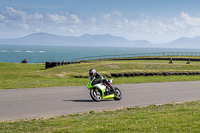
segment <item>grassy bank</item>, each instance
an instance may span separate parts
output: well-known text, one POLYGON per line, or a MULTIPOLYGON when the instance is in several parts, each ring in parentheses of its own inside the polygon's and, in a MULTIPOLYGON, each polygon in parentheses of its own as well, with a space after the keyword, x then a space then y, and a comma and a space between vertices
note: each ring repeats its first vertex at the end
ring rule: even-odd
MULTIPOLYGON (((100 73, 104 75, 110 75, 111 73, 140 72, 186 72, 190 71, 191 72, 195 72, 200 71, 200 62, 193 62, 189 65, 184 61, 174 61, 174 64, 168 64, 168 61, 164 61, 160 60, 161 61, 143 60, 130 60, 128 61, 98 61, 91 63, 71 64, 69 65, 52 68, 45 70, 45 64, 32 64, 10 63, 0 63, 0 89, 26 88, 46 87, 63 86, 83 86, 88 82, 88 78, 74 78, 74 76, 88 76, 89 69, 94 68, 100 73)), ((200 80, 200 76, 158 76, 148 77, 140 76, 142 77, 120 78, 114 78, 114 83, 120 84, 129 83, 139 83, 160 82, 184 81, 195 81, 200 80)))
MULTIPOLYGON (((194 102, 179 103, 181 104, 152 105, 145 107, 137 107, 120 109, 113 111, 90 111, 89 113, 79 114, 65 115, 49 118, 34 119, 6 122, 0 122, 0 133, 41 132, 39 133, 52 132, 64 132, 62 133, 71 132, 200 132, 200 114, 199 110, 200 106, 200 101, 192 101, 194 102)), ((82 86, 87 84, 88 80, 87 78, 74 78, 74 76, 88 76, 88 69, 94 68, 103 75, 110 75, 111 73, 138 72, 193 72, 200 71, 200 62, 193 62, 189 65, 184 61, 174 61, 174 64, 168 64, 168 61, 141 61, 138 60, 134 61, 98 61, 91 63, 72 64, 64 66, 61 66, 45 70, 45 64, 31 64, 9 63, 0 63, 0 89, 27 88, 62 86, 82 86)), ((145 77, 145 76, 125 78, 114 78, 114 83, 120 84, 133 83, 167 82, 182 81, 195 81, 200 80, 200 76, 196 75, 192 76, 187 76, 183 75, 181 76, 151 76, 145 77)))
POLYGON ((62 115, 62 116, 45 119, 37 119, 25 120, 10 122, 0 122, 0 132, 4 133, 9 132, 13 133, 30 132, 42 132, 40 133, 49 132, 93 132, 200 132, 200 114, 199 110, 200 106, 200 101, 195 101, 193 102, 189 102, 178 104, 155 105, 151 105, 146 107, 136 107, 132 108, 120 109, 113 111, 104 111, 98 112, 90 111, 90 113, 79 114, 69 115, 62 115))

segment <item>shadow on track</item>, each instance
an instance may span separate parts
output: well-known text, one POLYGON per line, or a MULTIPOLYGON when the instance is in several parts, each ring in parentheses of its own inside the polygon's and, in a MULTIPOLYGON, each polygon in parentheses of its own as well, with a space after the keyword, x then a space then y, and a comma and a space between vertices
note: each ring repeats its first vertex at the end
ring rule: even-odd
POLYGON ((62 100, 65 101, 78 102, 94 102, 96 101, 90 100, 62 100))
MULTIPOLYGON (((62 100, 65 101, 78 102, 95 102, 97 101, 91 100, 62 100)), ((112 100, 103 100, 100 102, 110 101, 114 101, 112 100)))

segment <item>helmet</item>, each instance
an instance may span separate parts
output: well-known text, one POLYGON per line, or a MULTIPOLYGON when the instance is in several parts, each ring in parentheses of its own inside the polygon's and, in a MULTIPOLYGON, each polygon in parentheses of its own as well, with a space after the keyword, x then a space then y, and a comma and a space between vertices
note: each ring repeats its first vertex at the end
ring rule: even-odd
POLYGON ((90 77, 91 76, 95 76, 96 74, 96 70, 94 69, 90 69, 89 72, 90 77))

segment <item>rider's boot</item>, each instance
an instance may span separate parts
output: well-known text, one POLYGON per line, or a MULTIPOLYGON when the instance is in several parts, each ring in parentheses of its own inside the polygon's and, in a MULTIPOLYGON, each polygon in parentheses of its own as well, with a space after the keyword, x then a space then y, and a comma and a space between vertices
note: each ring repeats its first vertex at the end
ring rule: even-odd
POLYGON ((115 93, 115 89, 110 85, 110 91, 113 93, 115 93))

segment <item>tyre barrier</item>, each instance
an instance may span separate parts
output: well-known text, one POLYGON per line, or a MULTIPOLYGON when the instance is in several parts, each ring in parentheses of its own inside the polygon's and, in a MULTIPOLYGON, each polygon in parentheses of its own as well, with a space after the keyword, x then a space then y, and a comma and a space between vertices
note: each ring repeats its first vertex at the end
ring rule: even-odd
POLYGON ((80 63, 82 62, 80 62, 45 62, 45 69, 46 69, 58 66, 65 65, 74 64, 77 63, 75 64, 80 63))
MULTIPOLYGON (((171 58, 151 58, 152 57, 147 58, 143 58, 137 57, 139 58, 129 58, 115 59, 111 59, 114 60, 170 60, 171 58)), ((172 60, 181 61, 189 61, 187 60, 194 61, 200 61, 200 59, 195 58, 197 59, 193 58, 172 58, 172 59, 172 60)))
MULTIPOLYGON (((111 77, 118 78, 129 77, 144 76, 169 76, 178 75, 176 76, 181 75, 179 76, 184 75, 188 76, 193 75, 200 75, 200 72, 156 72, 152 73, 154 72, 150 72, 148 73, 113 73, 110 75, 102 75, 106 78, 113 78, 111 77)), ((79 78, 89 78, 89 76, 74 76, 72 77, 79 78)))
POLYGON ((118 76, 120 78, 124 77, 124 73, 119 73, 118 76))
POLYGON ((118 78, 118 74, 113 74, 112 72, 111 77, 113 77, 118 78))
POLYGON ((124 77, 130 77, 130 73, 124 73, 124 77))
POLYGON ((112 76, 108 75, 103 75, 103 77, 112 78, 112 76))
MULTIPOLYGON (((58 66, 71 64, 75 64, 80 63, 85 61, 80 61, 78 62, 45 62, 45 69, 46 69, 58 66)), ((116 59, 111 59, 114 60, 170 60, 171 58, 132 58, 133 59, 129 58, 125 58, 119 59, 120 58, 116 59)), ((190 61, 188 60, 193 61, 200 61, 200 59, 190 58, 172 58, 172 59, 172 60, 181 61, 190 61)), ((132 74, 133 77, 133 75, 136 76, 141 76, 139 75, 144 76, 146 76, 142 73, 135 73, 137 74, 132 74)), ((123 77, 123 74, 120 74, 119 77, 123 77)), ((127 74, 126 73, 126 76, 124 75, 126 78, 127 74)), ((114 77, 117 75, 113 76, 114 77)), ((86 60, 85 62, 87 62, 86 60)), ((151 73, 150 75, 152 75, 151 73)), ((131 74, 130 75, 131 77, 131 74)))

